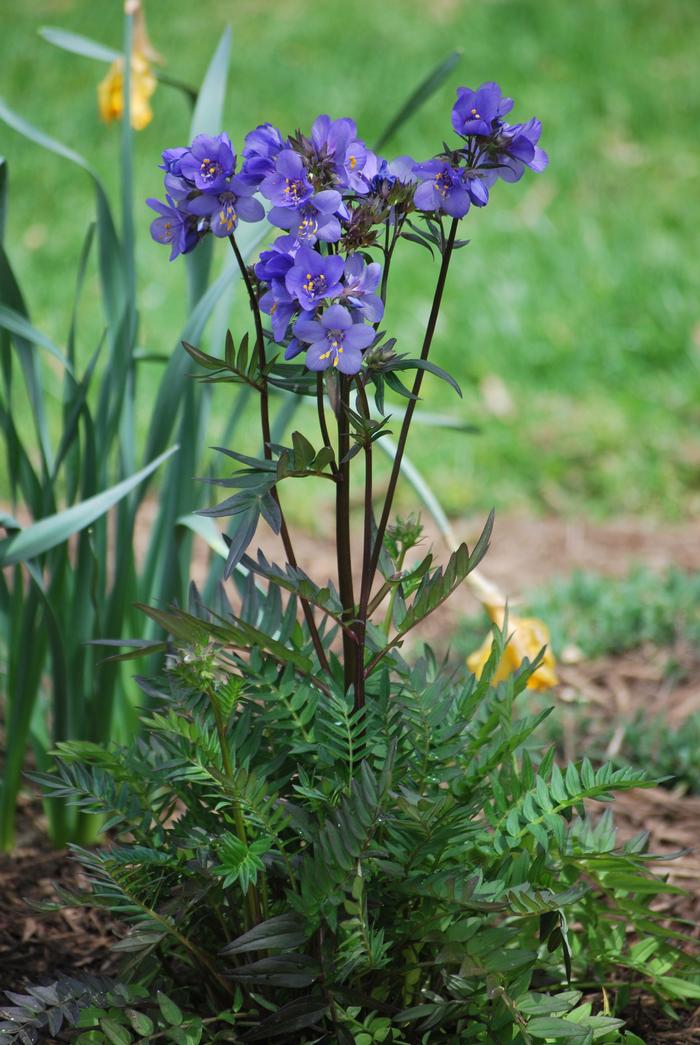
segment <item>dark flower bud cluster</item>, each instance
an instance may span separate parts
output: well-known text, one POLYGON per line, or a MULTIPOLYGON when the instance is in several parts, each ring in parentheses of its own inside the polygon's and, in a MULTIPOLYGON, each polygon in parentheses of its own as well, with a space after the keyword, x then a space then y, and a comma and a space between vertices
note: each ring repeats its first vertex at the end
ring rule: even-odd
POLYGON ((233 237, 239 223, 266 220, 283 232, 260 256, 255 266, 257 306, 269 318, 271 338, 284 348, 287 360, 305 351, 304 364, 311 370, 335 369, 353 375, 362 367, 364 352, 374 343, 376 327, 384 312, 382 265, 366 252, 379 249, 385 267, 408 215, 415 212, 431 219, 464 217, 472 204, 481 208, 489 202, 489 190, 497 180, 518 181, 526 167, 541 172, 548 160, 538 143, 542 126, 537 119, 510 126, 503 118, 514 106, 495 83, 485 83, 475 91, 459 87, 451 124, 464 143, 421 163, 406 155, 390 162, 370 150, 358 135, 353 119, 318 116, 308 135, 298 131, 286 138, 272 124, 263 124, 247 134, 238 171, 236 154, 227 135, 198 135, 189 147, 169 149, 163 153, 165 200, 148 199, 157 216, 151 225, 152 238, 171 247, 171 260, 194 249, 203 236, 233 237))

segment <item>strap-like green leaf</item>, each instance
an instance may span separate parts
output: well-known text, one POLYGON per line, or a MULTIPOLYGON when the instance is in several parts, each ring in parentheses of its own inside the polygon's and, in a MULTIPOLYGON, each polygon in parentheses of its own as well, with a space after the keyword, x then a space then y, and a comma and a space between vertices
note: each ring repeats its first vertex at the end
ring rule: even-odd
POLYGON ((223 113, 232 37, 230 26, 226 26, 206 73, 200 89, 191 124, 191 138, 201 133, 216 135, 222 131, 223 113))
POLYGON ((100 43, 82 35, 64 30, 56 27, 44 26, 38 30, 38 35, 48 42, 63 50, 106 63, 110 63, 121 57, 121 52, 100 43))
POLYGON ((5 566, 32 559, 61 543, 72 535, 88 526, 112 507, 135 488, 177 450, 176 445, 145 467, 114 486, 91 498, 37 522, 18 533, 0 542, 0 565, 5 566))
POLYGON ((12 333, 17 335, 45 349, 59 361, 68 371, 72 372, 69 361, 57 346, 45 335, 34 327, 24 316, 7 306, 0 304, 0 326, 12 333))
POLYGON ((380 151, 395 134, 402 125, 413 116, 418 109, 437 91, 462 56, 462 50, 455 50, 437 65, 425 79, 419 84, 396 114, 389 122, 377 140, 374 146, 375 151, 380 151))

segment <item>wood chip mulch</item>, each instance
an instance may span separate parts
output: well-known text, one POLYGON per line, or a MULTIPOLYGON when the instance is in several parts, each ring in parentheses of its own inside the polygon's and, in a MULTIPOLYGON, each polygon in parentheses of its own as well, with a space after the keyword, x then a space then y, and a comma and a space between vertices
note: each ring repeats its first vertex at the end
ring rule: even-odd
POLYGON ((116 967, 116 957, 110 953, 110 946, 117 938, 117 925, 107 914, 87 908, 70 908, 48 913, 34 911, 29 904, 55 901, 54 883, 73 890, 85 884, 80 869, 67 852, 48 848, 38 802, 22 800, 19 813, 18 847, 11 854, 0 854, 0 991, 8 990, 19 991, 29 984, 48 983, 58 972, 67 975, 81 971, 109 975, 116 967))

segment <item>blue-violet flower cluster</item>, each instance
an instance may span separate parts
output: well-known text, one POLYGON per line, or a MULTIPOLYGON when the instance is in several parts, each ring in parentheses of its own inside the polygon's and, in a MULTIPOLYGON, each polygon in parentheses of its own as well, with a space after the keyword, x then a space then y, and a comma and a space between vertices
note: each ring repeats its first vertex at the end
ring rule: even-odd
POLYGON ((228 135, 198 135, 189 147, 168 148, 163 154, 165 201, 147 200, 157 216, 151 223, 152 238, 171 247, 170 259, 192 251, 205 235, 233 238, 240 221, 257 222, 265 219, 281 233, 260 255, 249 276, 260 312, 269 318, 270 335, 288 360, 304 352, 305 367, 314 371, 336 368, 348 376, 360 372, 364 351, 373 344, 384 309, 382 273, 409 216, 462 219, 472 206, 485 207, 495 181, 519 181, 527 167, 539 173, 549 161, 539 145, 540 120, 510 125, 504 119, 514 106, 496 83, 485 83, 476 90, 459 87, 451 121, 460 144, 422 163, 404 155, 389 163, 365 146, 352 119, 318 116, 307 136, 299 132, 286 138, 272 124, 263 124, 247 134, 239 163, 228 135))

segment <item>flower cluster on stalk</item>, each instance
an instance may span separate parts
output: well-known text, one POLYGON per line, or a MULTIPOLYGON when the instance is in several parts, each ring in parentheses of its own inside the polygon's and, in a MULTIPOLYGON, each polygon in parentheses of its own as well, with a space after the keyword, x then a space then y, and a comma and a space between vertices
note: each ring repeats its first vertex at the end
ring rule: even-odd
POLYGON ((526 167, 541 172, 548 158, 538 144, 542 127, 538 120, 509 125, 504 118, 514 105, 494 82, 473 89, 459 87, 451 121, 460 143, 423 163, 404 155, 390 162, 370 150, 360 137, 353 119, 318 116, 308 135, 298 131, 286 138, 272 124, 263 124, 247 134, 239 163, 228 135, 198 135, 190 145, 163 152, 165 202, 151 198, 148 202, 158 215, 151 225, 152 238, 171 247, 171 259, 192 251, 204 236, 234 237, 239 223, 267 220, 281 233, 260 255, 253 269, 257 308, 269 318, 270 336, 289 360, 303 352, 308 370, 335 368, 349 376, 361 370, 364 351, 372 345, 385 307, 381 273, 410 215, 441 221, 443 215, 461 220, 473 205, 481 208, 488 203, 490 190, 497 180, 518 181, 526 167))

